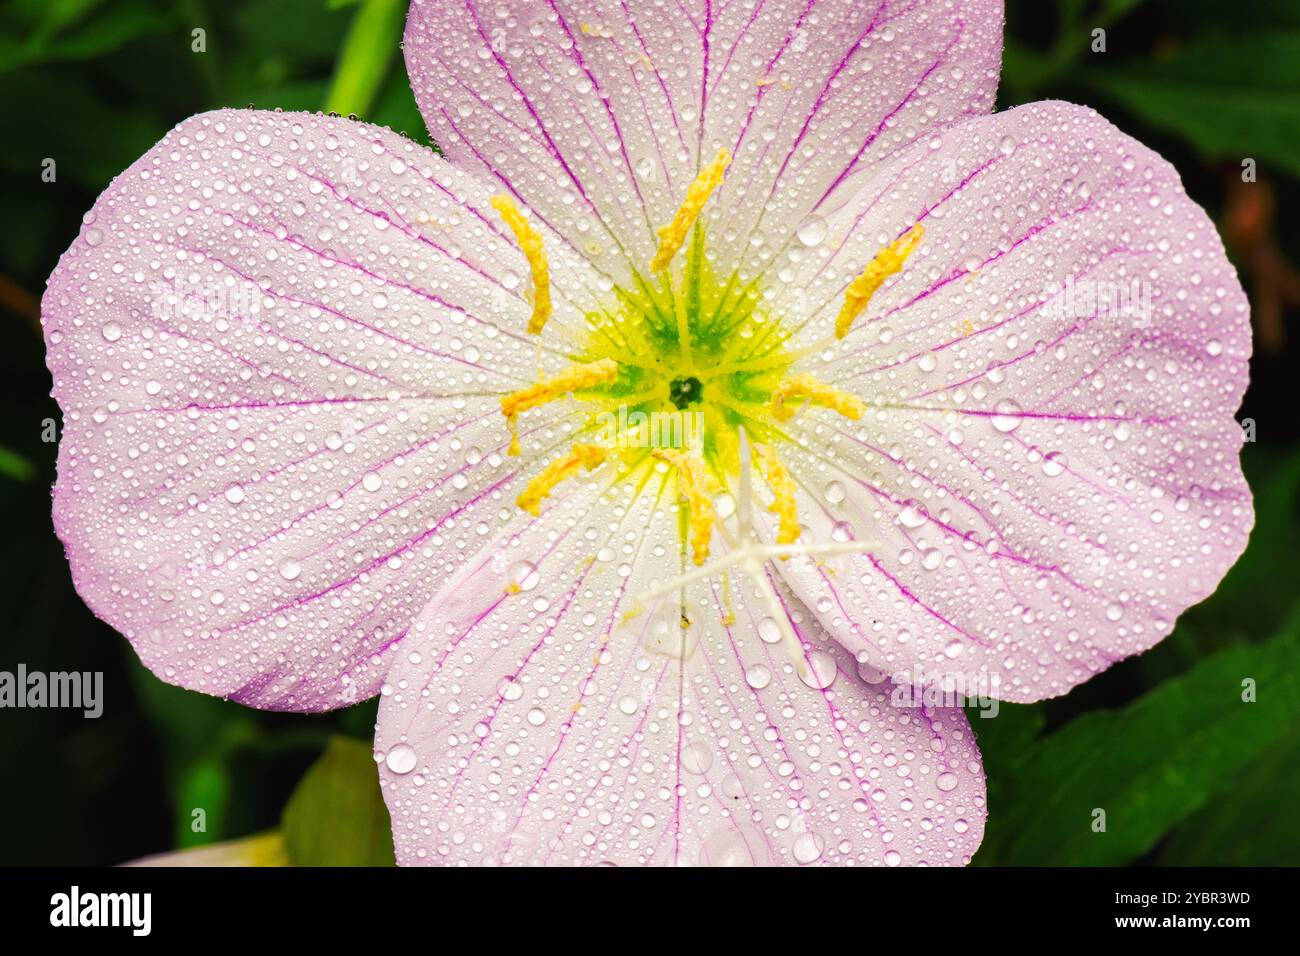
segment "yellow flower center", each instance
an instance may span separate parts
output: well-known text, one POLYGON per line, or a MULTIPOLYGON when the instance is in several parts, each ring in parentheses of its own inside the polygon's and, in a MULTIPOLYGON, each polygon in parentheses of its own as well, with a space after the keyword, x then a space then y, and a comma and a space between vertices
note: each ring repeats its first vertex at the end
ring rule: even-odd
MULTIPOLYGON (((756 465, 773 495, 769 510, 778 517, 778 545, 791 547, 800 535, 796 506, 797 482, 778 457, 777 447, 791 438, 799 413, 813 406, 856 420, 866 411, 863 400, 793 369, 797 356, 788 348, 790 332, 764 305, 759 282, 717 274, 709 260, 699 216, 732 160, 725 150, 701 171, 674 218, 659 231, 660 245, 646 273, 613 290, 609 308, 588 314, 582 344, 570 353, 570 367, 501 398, 502 410, 512 433, 511 454, 521 453, 516 431, 519 415, 569 395, 590 407, 571 451, 549 462, 527 485, 517 505, 535 515, 557 484, 585 470, 613 466, 618 477, 640 490, 652 468, 674 482, 684 515, 682 544, 697 565, 705 562, 717 520, 714 497, 741 476, 741 431, 756 450, 756 465)), ((849 287, 833 332, 842 339, 882 283, 901 269, 924 235, 919 223, 876 255, 849 287)), ((549 276, 541 237, 509 201, 498 196, 493 203, 515 233, 533 274, 535 311, 527 331, 539 334, 550 311, 549 276)))

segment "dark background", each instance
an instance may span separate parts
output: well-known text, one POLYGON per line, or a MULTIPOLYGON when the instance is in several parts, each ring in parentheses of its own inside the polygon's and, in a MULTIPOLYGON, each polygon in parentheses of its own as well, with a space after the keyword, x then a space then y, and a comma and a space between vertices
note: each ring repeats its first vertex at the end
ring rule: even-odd
MULTIPOLYGON (((0 569, 0 670, 103 671, 106 707, 98 721, 67 711, 0 711, 0 864, 107 864, 273 830, 303 776, 337 735, 331 773, 342 765, 371 800, 366 761, 339 758, 369 747, 375 703, 320 717, 262 713, 164 685, 142 668, 126 641, 91 615, 72 589, 67 563, 49 522, 57 445, 42 442, 43 421, 57 418, 39 330, 39 297, 47 277, 100 191, 179 120, 217 105, 348 111, 429 142, 408 88, 398 44, 405 3, 397 0, 10 0, 0 3, 0 569), (194 807, 207 811, 207 832, 191 832, 194 807), (56 159, 57 182, 41 182, 41 163, 56 159), (191 52, 194 28, 206 30, 206 53, 191 52)), ((1256 352, 1242 419, 1254 419, 1257 439, 1243 455, 1260 517, 1247 554, 1212 598, 1185 614, 1172 638, 1053 702, 1003 707, 997 719, 973 718, 989 776, 990 817, 978 863, 1295 864, 1300 858, 1300 599, 1295 336, 1289 328, 1300 308, 1300 2, 1293 0, 1008 0, 1006 56, 998 109, 1046 97, 1089 104, 1173 161, 1191 194, 1216 220, 1253 302, 1256 352), (1257 182, 1242 183, 1242 161, 1255 159, 1257 182), (1255 681, 1258 700, 1242 703, 1242 681, 1255 681), (1091 50, 1097 28, 1105 29, 1105 53, 1091 50), (1092 828, 1097 808, 1108 815, 1104 834, 1092 828)))

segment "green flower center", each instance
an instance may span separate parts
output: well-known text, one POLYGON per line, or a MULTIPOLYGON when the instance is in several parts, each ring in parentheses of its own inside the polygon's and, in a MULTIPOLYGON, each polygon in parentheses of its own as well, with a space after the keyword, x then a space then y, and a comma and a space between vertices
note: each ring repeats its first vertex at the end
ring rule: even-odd
POLYGON ((597 442, 620 453, 628 466, 659 449, 701 452, 711 472, 723 480, 738 473, 738 431, 743 426, 752 441, 767 443, 783 435, 771 407, 772 395, 793 362, 785 348, 788 332, 762 307, 761 286, 735 275, 721 281, 706 260, 700 229, 696 229, 683 267, 652 278, 637 275, 627 288, 616 288, 616 305, 607 311, 588 315, 588 343, 574 361, 588 363, 610 358, 619 364, 616 380, 581 393, 596 408, 587 423, 597 442))
POLYGON ((689 377, 675 379, 669 383, 669 396, 671 401, 680 411, 701 400, 702 384, 698 378, 691 376, 689 377))

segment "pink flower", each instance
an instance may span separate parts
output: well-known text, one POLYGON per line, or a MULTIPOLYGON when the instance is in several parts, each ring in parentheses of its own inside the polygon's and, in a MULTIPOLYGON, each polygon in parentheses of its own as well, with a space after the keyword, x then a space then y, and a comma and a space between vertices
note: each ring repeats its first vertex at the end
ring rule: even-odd
POLYGON ((977 688, 1012 702, 1052 697, 1167 636, 1179 612, 1209 594, 1243 548, 1253 517, 1232 416, 1247 382, 1248 305, 1213 227, 1167 163, 1086 108, 1050 101, 990 116, 1000 61, 999 1, 415 2, 404 46, 418 101, 446 160, 380 127, 317 115, 224 110, 187 119, 108 188, 51 278, 42 309, 56 394, 66 417, 53 512, 80 593, 163 680, 264 708, 318 712, 382 693, 376 751, 401 863, 965 863, 979 844, 986 810, 980 756, 964 713, 939 691, 977 688))

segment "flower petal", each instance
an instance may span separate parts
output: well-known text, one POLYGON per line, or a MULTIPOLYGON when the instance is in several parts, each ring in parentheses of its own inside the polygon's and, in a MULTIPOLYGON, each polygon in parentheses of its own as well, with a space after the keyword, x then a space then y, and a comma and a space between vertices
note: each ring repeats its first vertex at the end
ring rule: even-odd
MULTIPOLYGON (((127 635, 148 667, 168 681, 266 708, 316 710, 375 694, 393 647, 443 577, 495 530, 507 491, 530 463, 503 455, 506 436, 497 395, 534 380, 539 352, 524 331, 531 311, 521 279, 528 269, 510 233, 486 204, 490 189, 389 130, 317 115, 224 111, 188 119, 114 182, 98 202, 52 277, 42 305, 49 364, 65 419, 53 513, 81 595, 97 614, 127 635)), ((559 290, 583 294, 559 255, 551 267, 559 290)), ((546 438, 546 417, 540 413, 528 426, 546 438)))
POLYGON ((890 683, 866 684, 852 661, 778 583, 781 612, 805 643, 797 662, 742 578, 733 589, 736 622, 722 623, 722 583, 716 578, 688 585, 684 608, 675 595, 638 606, 635 600, 683 563, 676 520, 653 489, 624 510, 594 487, 567 497, 550 520, 525 523, 517 535, 487 548, 450 581, 419 618, 383 692, 376 742, 381 781, 392 816, 398 861, 407 864, 949 864, 966 862, 980 841, 985 811, 982 769, 970 728, 961 709, 897 707, 890 683))
POLYGON ((655 228, 668 223, 700 169, 724 147, 736 157, 717 199, 708 206, 711 234, 724 276, 746 256, 781 248, 829 195, 898 147, 964 116, 986 113, 992 105, 1001 58, 1002 0, 948 0, 938 3, 844 0, 773 0, 727 4, 706 0, 652 4, 604 0, 524 0, 506 5, 480 0, 414 0, 404 44, 409 73, 427 125, 449 157, 494 177, 617 280, 631 267, 644 270, 656 247, 655 228))
POLYGON ((1238 458, 1243 434, 1232 417, 1246 385, 1250 343, 1248 304, 1210 219, 1187 198, 1172 167, 1086 108, 1043 102, 963 125, 888 164, 833 224, 825 250, 803 263, 797 280, 809 318, 804 340, 828 337, 845 288, 874 251, 920 221, 926 238, 900 273, 880 290, 840 350, 824 351, 812 370, 822 380, 864 398, 873 408, 856 424, 810 413, 794 431, 804 447, 785 453, 805 488, 799 511, 812 539, 853 533, 882 544, 873 554, 846 559, 835 574, 802 560, 787 563, 788 579, 831 632, 864 659, 890 673, 923 677, 997 675, 1005 700, 1033 700, 1058 694, 1167 635, 1181 611, 1207 596, 1243 549, 1254 517, 1238 458))

